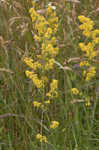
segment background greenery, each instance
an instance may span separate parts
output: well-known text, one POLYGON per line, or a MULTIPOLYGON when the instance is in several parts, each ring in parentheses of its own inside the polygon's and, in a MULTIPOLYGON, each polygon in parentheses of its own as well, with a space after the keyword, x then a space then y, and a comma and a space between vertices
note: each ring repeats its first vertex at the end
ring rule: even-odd
MULTIPOLYGON (((95 79, 88 84, 79 85, 79 80, 77 80, 75 73, 79 75, 79 70, 73 68, 74 62, 68 63, 68 59, 80 56, 80 53, 78 43, 84 40, 78 28, 79 24, 77 17, 80 15, 84 15, 91 18, 95 23, 95 28, 99 29, 99 0, 80 0, 80 2, 71 2, 67 1, 65 6, 64 0, 55 0, 54 3, 57 7, 57 14, 59 17, 59 28, 57 34, 58 45, 60 49, 60 53, 57 57, 57 61, 64 66, 65 64, 72 68, 75 74, 72 74, 68 71, 65 72, 56 66, 53 72, 53 76, 59 79, 59 89, 60 99, 55 103, 51 106, 49 116, 53 118, 57 118, 61 123, 61 127, 54 132, 53 133, 53 138, 47 137, 54 144, 50 145, 43 144, 42 150, 99 150, 99 84, 99 70, 97 70, 97 74, 95 79), (82 103, 70 104, 71 97, 67 97, 70 92, 68 89, 72 87, 76 82, 77 87, 81 89, 88 88, 88 90, 90 86, 90 90, 88 94, 92 93, 93 99, 93 106, 87 109, 85 107, 82 103), (66 99, 67 103, 64 103, 66 99)), ((25 71, 27 67, 23 61, 23 57, 33 55, 32 51, 38 48, 38 44, 33 41, 32 32, 32 28, 31 19, 29 15, 29 9, 31 6, 31 0, 19 0, 21 1, 13 0, 4 0, 0 2, 0 150, 37 150, 41 149, 40 143, 34 138, 39 131, 41 118, 41 111, 34 109, 32 104, 36 90, 33 86, 31 81, 25 76, 25 71)), ((48 4, 49 0, 39 0, 37 3, 42 9, 48 4)), ((48 137, 49 131, 47 129, 46 116, 44 122, 44 132, 48 137)), ((97 61, 96 66, 99 66, 99 61, 97 56, 97 61)))

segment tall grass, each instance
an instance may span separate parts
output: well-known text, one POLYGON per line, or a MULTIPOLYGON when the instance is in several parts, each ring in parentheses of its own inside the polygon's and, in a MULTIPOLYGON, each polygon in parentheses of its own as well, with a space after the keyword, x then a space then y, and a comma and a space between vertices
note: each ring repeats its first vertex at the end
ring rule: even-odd
MULTIPOLYGON (((99 29, 99 4, 98 0, 93 1, 89 0, 82 0, 74 2, 67 1, 66 4, 64 0, 58 1, 57 0, 53 1, 53 5, 56 6, 56 13, 59 19, 58 26, 58 30, 55 36, 57 40, 57 45, 59 48, 59 54, 55 58, 54 68, 46 73, 49 82, 43 92, 48 92, 50 88, 50 84, 52 79, 58 80, 58 97, 54 99, 51 103, 46 105, 46 109, 36 108, 33 106, 33 102, 36 100, 40 102, 41 98, 46 96, 41 94, 42 90, 40 91, 36 88, 31 79, 26 77, 25 72, 29 68, 24 62, 25 57, 35 58, 37 53, 39 53, 40 49, 40 44, 33 39, 33 33, 35 33, 29 12, 29 10, 32 6, 31 1, 27 0, 23 0, 19 1, 15 0, 5 0, 0 2, 0 149, 3 150, 59 150, 98 150, 99 148, 99 78, 99 61, 98 59, 99 55, 98 48, 99 42, 96 46, 95 49, 98 55, 90 61, 91 65, 95 67, 96 73, 94 77, 90 81, 86 82, 82 75, 83 68, 80 68, 80 63, 82 60, 86 60, 86 56, 81 50, 79 46, 79 42, 86 42, 91 40, 84 36, 79 28, 80 22, 78 19, 78 15, 83 15, 90 18, 95 23, 94 29, 99 29), (48 141, 47 143, 39 141, 36 136, 39 132, 46 137, 48 141), (50 129, 51 121, 55 120, 59 122, 59 126, 54 129, 50 129), (72 91, 73 88, 77 88, 79 91, 79 95, 74 95, 72 91)), ((40 15, 47 17, 45 13, 43 13, 47 7, 49 0, 44 1, 38 1, 37 4, 36 9, 41 11, 40 15)))

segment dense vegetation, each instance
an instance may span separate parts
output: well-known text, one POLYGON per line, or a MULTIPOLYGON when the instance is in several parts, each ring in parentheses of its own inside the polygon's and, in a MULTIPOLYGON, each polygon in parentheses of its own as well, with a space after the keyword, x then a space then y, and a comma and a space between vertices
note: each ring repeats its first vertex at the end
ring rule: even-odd
POLYGON ((51 0, 53 1, 45 0, 1 0, 0 3, 0 150, 99 150, 99 0, 59 0, 51 0))

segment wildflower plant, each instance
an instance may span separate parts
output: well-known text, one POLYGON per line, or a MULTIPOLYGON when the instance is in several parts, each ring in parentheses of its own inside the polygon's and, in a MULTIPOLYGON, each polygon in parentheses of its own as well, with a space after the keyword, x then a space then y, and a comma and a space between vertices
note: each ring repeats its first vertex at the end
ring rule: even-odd
MULTIPOLYGON (((58 46, 57 48, 55 33, 56 34, 58 27, 58 18, 55 11, 51 5, 48 5, 48 7, 46 10, 46 16, 43 16, 38 13, 37 12, 35 8, 35 4, 33 4, 32 8, 30 8, 29 12, 32 20, 33 30, 33 37, 35 41, 39 43, 39 50, 40 48, 39 54, 36 54, 36 58, 30 58, 26 57, 25 56, 24 61, 28 66, 31 70, 32 71, 26 70, 26 72, 25 73, 27 77, 31 79, 33 83, 40 93, 41 97, 41 100, 38 101, 38 100, 33 101, 33 105, 34 107, 42 110, 42 118, 45 110, 46 112, 47 108, 48 110, 47 105, 50 105, 50 101, 53 99, 54 101, 57 96, 58 98, 58 91, 57 93, 58 85, 58 79, 57 81, 54 77, 52 80, 49 80, 47 75, 46 74, 50 71, 54 69, 54 62, 55 58, 58 54, 59 50, 58 46), (46 87, 49 83, 50 84, 50 88, 46 87), (46 86, 46 82, 47 80, 47 84, 46 86), (47 91, 45 90, 48 89, 47 91)), ((42 127, 42 123, 41 125, 41 133, 36 135, 36 138, 40 140, 41 144, 43 142, 47 143, 48 142, 46 137, 41 134, 43 134, 42 127)), ((50 126, 50 128, 54 128, 53 129, 59 126, 59 122, 55 121, 54 120, 50 126)))

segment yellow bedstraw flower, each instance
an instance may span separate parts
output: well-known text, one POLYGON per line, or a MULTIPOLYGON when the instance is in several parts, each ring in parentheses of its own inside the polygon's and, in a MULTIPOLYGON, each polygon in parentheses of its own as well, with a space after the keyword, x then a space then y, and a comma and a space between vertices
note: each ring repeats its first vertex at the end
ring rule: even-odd
POLYGON ((34 35, 34 39, 38 41, 39 43, 41 41, 41 37, 40 37, 36 35, 34 35))
POLYGON ((47 12, 47 16, 48 15, 53 13, 53 10, 51 6, 48 6, 47 12))
POLYGON ((43 66, 37 61, 33 63, 33 59, 29 58, 24 58, 24 62, 32 69, 34 70, 39 69, 43 66))
POLYGON ((47 76, 42 76, 41 79, 42 80, 44 84, 48 83, 49 80, 48 80, 47 76))
POLYGON ((44 142, 47 143, 48 142, 46 136, 42 136, 41 134, 37 134, 36 136, 37 137, 35 138, 40 140, 40 142, 44 142))
POLYGON ((40 103, 36 101, 34 101, 33 104, 33 106, 38 108, 39 106, 40 108, 41 103, 40 103))
POLYGON ((86 45, 83 43, 79 43, 79 47, 80 47, 82 51, 86 51, 86 45))
POLYGON ((37 61, 33 63, 33 70, 41 69, 42 67, 42 65, 37 61))
POLYGON ((28 78, 32 79, 34 74, 34 73, 27 70, 26 69, 25 73, 28 78))
POLYGON ((82 74, 84 76, 84 78, 87 72, 85 69, 82 74))
POLYGON ((89 107, 91 105, 90 100, 90 98, 88 96, 85 100, 85 102, 86 100, 85 105, 89 107))
POLYGON ((51 91, 53 91, 57 89, 58 87, 58 80, 54 79, 53 79, 52 83, 50 85, 51 91))
POLYGON ((37 14, 34 8, 30 8, 29 12, 31 16, 32 20, 32 22, 35 22, 39 16, 39 14, 37 14))
POLYGON ((42 135, 38 133, 36 136, 37 140, 38 139, 42 138, 42 135))
POLYGON ((53 69, 54 61, 53 57, 52 59, 48 59, 50 60, 45 64, 45 70, 53 69))
POLYGON ((44 36, 45 36, 45 38, 49 39, 51 37, 52 33, 53 33, 51 28, 48 28, 47 31, 44 36))
POLYGON ((90 67, 88 72, 86 76, 86 79, 84 80, 88 81, 95 76, 96 73, 95 68, 96 67, 90 67))
POLYGON ((96 29, 92 31, 91 34, 92 39, 96 39, 98 34, 99 37, 99 29, 96 29))
POLYGON ((72 88, 72 93, 75 95, 77 95, 79 92, 80 91, 76 88, 72 88))
POLYGON ((90 66, 89 62, 87 61, 83 61, 81 62, 80 63, 80 67, 85 66, 90 66))
POLYGON ((82 24, 83 23, 90 22, 91 21, 90 18, 88 18, 82 15, 78 16, 78 18, 82 24))
POLYGON ((86 52, 87 57, 90 59, 94 58, 97 54, 94 49, 95 45, 94 46, 93 42, 89 42, 86 46, 84 43, 79 43, 79 45, 82 51, 86 52))
POLYGON ((57 121, 52 121, 51 126, 50 124, 50 128, 54 129, 58 127, 59 126, 59 122, 57 121))
POLYGON ((46 21, 42 22, 37 22, 39 23, 35 24, 35 28, 38 32, 39 37, 40 36, 43 36, 44 35, 46 31, 46 27, 48 24, 48 22, 46 21))
POLYGON ((24 58, 24 62, 31 68, 33 68, 33 59, 29 58, 25 57, 27 58, 24 58))
POLYGON ((94 23, 91 19, 86 17, 82 15, 83 16, 78 16, 79 21, 82 23, 79 27, 82 31, 83 29, 83 35, 87 36, 85 37, 90 37, 91 36, 91 32, 93 28, 94 24, 94 23))
POLYGON ((40 142, 44 142, 47 143, 48 142, 46 136, 42 136, 42 139, 41 137, 40 142))
POLYGON ((55 45, 56 43, 56 38, 54 37, 52 37, 51 42, 52 45, 55 45))
POLYGON ((58 17, 56 17, 56 13, 51 6, 48 6, 47 14, 48 16, 48 22, 50 27, 52 28, 54 34, 55 32, 56 34, 58 27, 58 17))
POLYGON ((85 105, 89 107, 91 105, 90 101, 87 101, 85 105))
POLYGON ((43 81, 38 79, 37 74, 34 74, 32 80, 36 87, 39 88, 43 87, 43 81))
POLYGON ((54 98, 58 96, 57 87, 58 89, 58 80, 53 79, 52 83, 50 85, 50 90, 47 94, 46 92, 46 96, 51 97, 49 98, 54 98))
POLYGON ((34 84, 37 88, 41 88, 43 85, 43 81, 38 79, 37 73, 36 75, 34 72, 27 71, 25 72, 27 77, 31 79, 32 79, 32 80, 34 84))
POLYGON ((45 104, 50 104, 50 100, 46 100, 48 101, 45 101, 45 104))

